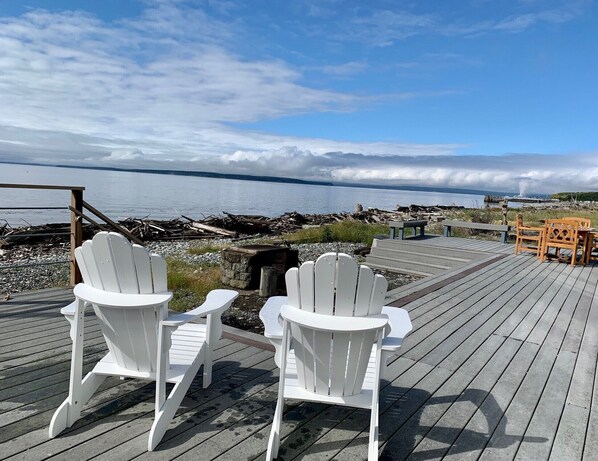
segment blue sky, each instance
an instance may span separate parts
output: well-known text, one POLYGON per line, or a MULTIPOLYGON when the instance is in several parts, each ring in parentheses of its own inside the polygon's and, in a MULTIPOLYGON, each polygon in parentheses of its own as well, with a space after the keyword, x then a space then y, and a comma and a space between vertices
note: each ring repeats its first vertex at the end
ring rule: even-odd
POLYGON ((598 9, 592 1, 531 0, 409 1, 237 1, 29 0, 0 2, 0 160, 130 167, 188 169, 396 185, 415 185, 537 192, 598 189, 598 9))

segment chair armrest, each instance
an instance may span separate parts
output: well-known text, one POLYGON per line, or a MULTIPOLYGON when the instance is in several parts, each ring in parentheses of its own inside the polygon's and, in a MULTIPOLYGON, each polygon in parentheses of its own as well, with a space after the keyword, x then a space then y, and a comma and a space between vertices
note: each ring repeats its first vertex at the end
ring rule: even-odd
POLYGON ((521 226, 517 229, 521 230, 525 230, 542 232, 544 231, 544 227, 533 227, 525 226, 521 226))
POLYGON ((283 330, 280 318, 280 312, 283 305, 288 303, 288 296, 275 296, 269 298, 259 312, 259 317, 264 325, 264 336, 269 339, 281 339, 283 335, 283 330))
POLYGON ((390 306, 384 306, 382 310, 382 314, 387 314, 389 321, 390 331, 383 340, 381 349, 384 350, 396 352, 401 347, 403 339, 413 328, 408 312, 404 309, 390 306))
POLYGON ((239 293, 233 290, 217 289, 209 292, 204 303, 192 310, 187 312, 170 316, 161 323, 165 326, 177 327, 196 319, 197 318, 206 316, 211 314, 224 312, 228 308, 229 308, 233 301, 238 297, 239 293))
POLYGON ((74 301, 68 305, 64 307, 59 312, 65 316, 74 316, 76 313, 77 303, 78 302, 74 301))
POLYGON ((172 297, 172 293, 168 292, 144 294, 130 294, 111 292, 98 289, 82 283, 76 285, 73 291, 76 297, 83 300, 91 303, 109 307, 132 308, 149 307, 163 304, 168 302, 172 297))

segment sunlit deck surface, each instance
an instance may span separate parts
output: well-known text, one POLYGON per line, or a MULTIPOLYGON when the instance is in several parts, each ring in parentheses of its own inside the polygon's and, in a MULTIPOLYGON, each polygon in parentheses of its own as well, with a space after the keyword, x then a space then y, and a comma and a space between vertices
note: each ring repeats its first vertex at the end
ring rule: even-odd
MULTIPOLYGON (((405 341, 401 356, 392 363, 380 394, 380 459, 406 459, 557 460, 598 459, 598 387, 595 383, 598 352, 598 264, 573 267, 560 262, 540 262, 530 253, 513 257, 511 245, 491 244, 483 248, 474 240, 452 238, 427 243, 486 251, 492 256, 457 270, 426 278, 392 293, 392 300, 409 310, 415 328, 405 341)), ((47 433, 51 416, 68 391, 71 342, 67 324, 58 310, 73 298, 69 290, 53 289, 17 295, 0 305, 0 459, 153 459, 240 460, 263 459, 276 399, 278 376, 272 352, 262 347, 263 337, 246 335, 242 338, 227 335, 218 349, 212 386, 204 390, 197 378, 158 449, 152 453, 145 451, 153 414, 153 385, 134 380, 108 379, 86 407, 83 418, 57 438, 49 441, 47 433)), ((314 459, 365 460, 369 418, 367 411, 309 403, 287 406, 283 423, 280 459, 314 459)), ((86 323, 85 371, 89 371, 106 349, 92 313, 86 323)))

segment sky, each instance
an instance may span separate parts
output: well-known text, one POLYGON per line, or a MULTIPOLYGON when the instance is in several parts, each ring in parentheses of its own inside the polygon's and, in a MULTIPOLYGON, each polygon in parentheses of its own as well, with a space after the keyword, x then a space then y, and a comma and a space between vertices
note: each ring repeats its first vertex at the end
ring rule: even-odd
POLYGON ((291 177, 304 179, 398 186, 446 187, 520 192, 524 194, 598 190, 598 7, 592 0, 411 0, 377 0, 363 1, 317 0, 187 1, 175 0, 0 0, 0 161, 153 169, 174 169, 291 177))

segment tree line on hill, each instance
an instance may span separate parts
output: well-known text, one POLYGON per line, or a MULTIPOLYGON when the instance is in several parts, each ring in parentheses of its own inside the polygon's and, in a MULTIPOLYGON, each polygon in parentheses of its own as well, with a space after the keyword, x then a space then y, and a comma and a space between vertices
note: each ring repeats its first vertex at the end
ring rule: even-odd
POLYGON ((598 201, 598 192, 561 192, 551 195, 551 199, 557 199, 563 201, 598 201))

